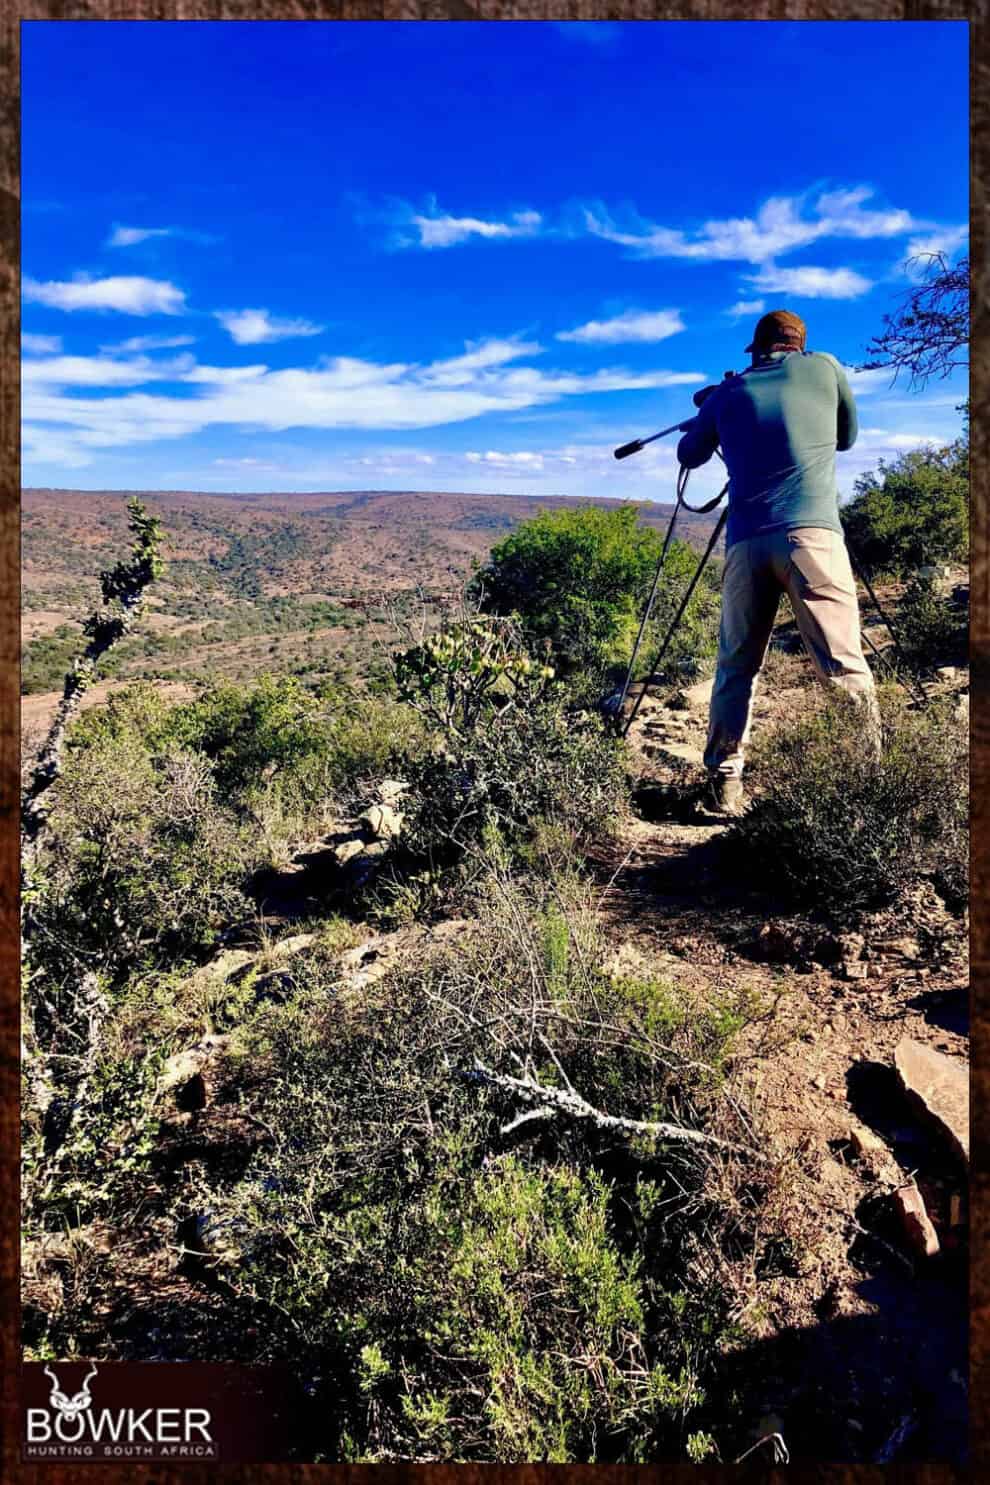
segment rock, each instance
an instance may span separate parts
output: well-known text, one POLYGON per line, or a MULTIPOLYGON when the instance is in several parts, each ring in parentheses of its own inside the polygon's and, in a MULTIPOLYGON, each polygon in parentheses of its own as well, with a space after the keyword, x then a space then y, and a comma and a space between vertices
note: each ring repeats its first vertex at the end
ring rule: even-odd
POLYGON ((387 804, 374 804, 360 816, 361 822, 366 825, 372 837, 377 840, 393 840, 400 834, 403 823, 403 814, 387 804))
POLYGON ((790 925, 773 921, 766 921, 758 931, 754 946, 763 960, 774 963, 788 962, 801 951, 803 936, 799 930, 790 925))
POLYGON ((868 977, 869 969, 868 964, 862 960, 844 960, 841 967, 844 978, 851 981, 856 980, 864 980, 868 977))
POLYGON ((654 756, 659 755, 666 758, 670 758, 680 763, 703 766, 703 754, 700 749, 689 744, 676 742, 666 742, 655 750, 654 756))
POLYGON ((681 693, 684 699, 684 704, 689 710, 707 711, 710 705, 714 682, 714 678, 696 683, 681 693))
POLYGON ((812 1079, 812 1087, 822 1090, 826 1087, 828 1079, 824 1073, 821 1073, 812 1079))
POLYGON ((355 833, 339 841, 334 847, 334 855, 338 864, 343 866, 363 855, 367 850, 369 843, 361 833, 355 833))
POLYGON ((911 1101, 943 1135, 952 1149, 967 1167, 969 1162, 969 1090, 968 1067, 964 1062, 947 1056, 905 1035, 899 1042, 894 1054, 894 1065, 901 1084, 911 1101))
POLYGON ((920 947, 916 939, 908 937, 898 937, 879 941, 876 947, 886 955, 894 955, 911 960, 919 959, 921 952, 920 947))
POLYGON ((377 792, 380 802, 385 805, 395 806, 401 797, 410 787, 407 781, 394 779, 385 779, 379 784, 377 792))
POLYGON ((892 1199, 906 1238, 913 1251, 922 1257, 932 1257, 939 1252, 939 1240, 917 1187, 913 1182, 893 1192, 892 1199))
POLYGON ((848 1140, 855 1154, 861 1158, 887 1153, 887 1147, 883 1142, 871 1129, 861 1125, 852 1125, 848 1134, 848 1140))
POLYGON ((165 1063, 159 1078, 158 1091, 162 1097, 170 1096, 179 1112, 192 1113, 206 1107, 208 1100, 207 1076, 209 1065, 226 1051, 231 1038, 225 1035, 209 1035, 193 1046, 172 1055, 165 1063))
POLYGON ((278 941, 275 947, 275 952, 279 958, 290 957, 311 947, 316 939, 316 935, 312 933, 304 933, 287 937, 278 941))
POLYGON ((941 681, 954 682, 959 678, 960 672, 958 668, 953 666, 943 666, 937 668, 935 673, 941 681))

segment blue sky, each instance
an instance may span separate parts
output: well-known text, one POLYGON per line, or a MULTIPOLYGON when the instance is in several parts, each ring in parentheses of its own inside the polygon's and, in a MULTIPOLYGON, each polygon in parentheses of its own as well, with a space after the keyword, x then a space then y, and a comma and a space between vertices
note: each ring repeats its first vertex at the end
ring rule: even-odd
MULTIPOLYGON (((23 477, 26 485, 197 490, 434 489, 671 498, 674 440, 618 465, 611 448, 690 414, 693 389, 743 365, 753 323, 763 309, 792 307, 807 320, 810 344, 856 367, 871 336, 911 283, 904 261, 920 249, 965 253, 968 209, 968 28, 964 22, 629 23, 35 22, 22 25, 23 289, 23 477), (916 107, 919 89, 938 107, 916 107)), ((853 375, 863 431, 856 449, 839 459, 840 484, 921 441, 948 441, 959 431, 963 376, 916 391, 882 373, 853 375)), ((718 481, 714 469, 695 476, 697 493, 718 481)))

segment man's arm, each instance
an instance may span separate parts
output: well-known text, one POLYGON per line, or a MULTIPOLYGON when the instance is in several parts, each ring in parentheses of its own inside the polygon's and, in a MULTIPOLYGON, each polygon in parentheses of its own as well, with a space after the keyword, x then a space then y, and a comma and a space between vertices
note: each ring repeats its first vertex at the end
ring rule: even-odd
POLYGON ((680 463, 690 469, 698 468, 709 460, 719 444, 719 434, 709 399, 690 424, 677 446, 677 456, 680 463))
POLYGON ((837 450, 842 451, 850 450, 855 443, 858 433, 858 417, 855 401, 845 373, 840 364, 837 369, 838 392, 837 427, 837 450))

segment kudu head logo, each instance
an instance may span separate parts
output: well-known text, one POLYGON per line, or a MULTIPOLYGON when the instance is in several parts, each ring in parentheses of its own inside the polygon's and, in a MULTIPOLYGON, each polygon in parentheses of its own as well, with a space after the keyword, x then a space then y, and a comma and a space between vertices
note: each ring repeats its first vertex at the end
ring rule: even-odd
POLYGON ((89 1389, 89 1382, 97 1373, 98 1369, 94 1364, 85 1377, 80 1391, 70 1397, 59 1388, 58 1379, 54 1372, 46 1365, 43 1372, 51 1378, 53 1384, 50 1396, 50 1405, 66 1418, 73 1419, 91 1406, 91 1397, 89 1389))

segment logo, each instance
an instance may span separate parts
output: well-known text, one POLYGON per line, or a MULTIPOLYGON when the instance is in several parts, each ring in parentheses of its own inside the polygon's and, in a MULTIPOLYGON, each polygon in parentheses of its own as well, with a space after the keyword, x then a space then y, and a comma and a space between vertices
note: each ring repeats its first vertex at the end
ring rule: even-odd
POLYGON ((100 1370, 92 1362, 76 1392, 65 1391, 53 1369, 47 1365, 42 1369, 51 1382, 48 1407, 27 1407, 24 1455, 26 1459, 54 1458, 100 1460, 131 1458, 158 1459, 217 1459, 217 1448, 211 1433, 211 1411, 201 1407, 105 1407, 95 1410, 89 1384, 100 1370))
POLYGON ((98 1368, 94 1365, 83 1381, 82 1389, 71 1398, 59 1389, 57 1376, 47 1365, 43 1370, 51 1379, 53 1384, 50 1397, 51 1406, 65 1417, 72 1418, 91 1405, 91 1397, 88 1387, 89 1380, 98 1373, 98 1368))

